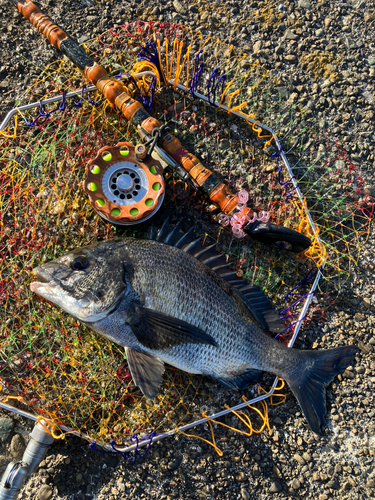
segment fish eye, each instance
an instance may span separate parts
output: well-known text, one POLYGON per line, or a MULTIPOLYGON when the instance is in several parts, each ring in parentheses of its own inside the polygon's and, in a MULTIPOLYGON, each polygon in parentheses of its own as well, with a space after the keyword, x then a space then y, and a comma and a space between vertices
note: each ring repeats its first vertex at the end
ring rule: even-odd
POLYGON ((78 256, 70 263, 70 267, 74 270, 81 270, 85 269, 88 265, 88 260, 83 256, 78 256))

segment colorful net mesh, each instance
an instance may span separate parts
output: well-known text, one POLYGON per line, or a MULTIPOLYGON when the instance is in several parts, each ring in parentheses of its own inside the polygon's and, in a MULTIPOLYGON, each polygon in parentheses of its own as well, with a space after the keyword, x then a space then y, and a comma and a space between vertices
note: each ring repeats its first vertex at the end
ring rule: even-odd
MULTIPOLYGON (((170 213, 176 220, 185 214, 208 244, 217 241, 237 272, 264 289, 285 318, 286 330, 281 339, 287 342, 295 327, 299 311, 320 268, 325 267, 314 300, 304 321, 321 317, 359 258, 360 251, 368 236, 373 204, 360 176, 335 137, 321 128, 310 110, 294 103, 284 83, 254 60, 217 40, 179 25, 140 22, 111 30, 86 44, 86 50, 114 76, 125 78, 129 91, 152 110, 152 115, 168 125, 186 147, 222 177, 234 192, 248 190, 252 209, 269 211, 272 222, 296 229, 310 236, 314 243, 305 255, 296 255, 233 237, 230 227, 220 227, 216 216, 206 211, 206 200, 170 171, 166 171, 167 194, 159 219, 170 213), (282 151, 276 147, 272 135, 263 134, 251 119, 259 120, 277 132, 282 144, 282 151), (281 160, 281 151, 286 154, 293 171, 295 184, 281 160), (240 113, 237 117, 213 105, 214 101, 240 113), (308 210, 315 224, 315 231, 308 220, 308 210), (303 194, 303 200, 297 196, 296 183, 303 194), (134 76, 144 71, 155 73, 139 77, 134 76), (197 94, 205 96, 209 102, 198 99, 197 94)), ((92 95, 83 92, 77 96, 17 113, 15 122, 0 135, 0 356, 1 398, 106 444, 113 440, 122 441, 135 432, 142 434, 166 431, 206 414, 210 415, 241 400, 237 394, 204 377, 192 376, 168 367, 158 399, 149 402, 132 383, 123 349, 95 334, 49 303, 39 299, 29 291, 33 266, 96 240, 123 234, 144 237, 146 229, 117 229, 100 218, 91 207, 81 187, 87 162, 105 145, 114 145, 121 141, 138 142, 136 131, 96 93, 92 95)), ((64 59, 49 66, 20 101, 20 105, 83 88, 85 84, 80 74, 64 59)))

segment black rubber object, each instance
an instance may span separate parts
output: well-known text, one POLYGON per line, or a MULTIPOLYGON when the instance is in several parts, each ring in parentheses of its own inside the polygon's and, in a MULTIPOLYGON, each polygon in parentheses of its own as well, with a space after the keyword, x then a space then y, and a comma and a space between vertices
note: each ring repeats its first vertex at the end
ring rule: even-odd
POLYGON ((243 229, 250 237, 265 244, 275 245, 278 248, 290 251, 294 253, 299 253, 306 250, 313 244, 309 238, 294 230, 279 225, 260 222, 261 221, 255 221, 257 222, 247 224, 243 229))

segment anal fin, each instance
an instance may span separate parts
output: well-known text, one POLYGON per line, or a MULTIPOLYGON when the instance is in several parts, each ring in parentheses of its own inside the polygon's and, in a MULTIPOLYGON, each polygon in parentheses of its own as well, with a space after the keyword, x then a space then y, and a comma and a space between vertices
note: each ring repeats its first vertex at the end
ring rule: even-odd
POLYGON ((149 399, 154 399, 157 395, 159 391, 159 388, 162 382, 162 376, 164 372, 164 363, 158 358, 152 357, 148 355, 132 349, 128 347, 125 347, 126 356, 131 374, 134 384, 138 386, 144 395, 149 399))

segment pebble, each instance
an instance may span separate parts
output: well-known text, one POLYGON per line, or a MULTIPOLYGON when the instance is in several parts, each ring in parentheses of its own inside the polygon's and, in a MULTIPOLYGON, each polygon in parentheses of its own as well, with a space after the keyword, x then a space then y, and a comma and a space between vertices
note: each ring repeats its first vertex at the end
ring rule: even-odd
POLYGON ((9 440, 15 425, 14 420, 13 420, 9 418, 0 418, 0 439, 3 443, 9 440))
POLYGON ((299 489, 301 485, 299 480, 295 478, 294 478, 291 483, 291 487, 295 490, 299 489))
POLYGON ((44 486, 41 486, 38 492, 37 497, 38 500, 49 500, 52 498, 53 494, 53 490, 50 486, 46 485, 42 485, 44 486))
POLYGON ((248 477, 244 474, 245 473, 241 471, 236 477, 237 480, 241 482, 245 481, 247 478, 248 477))
POLYGON ((273 481, 275 482, 272 482, 270 487, 269 490, 270 493, 276 493, 280 491, 281 491, 282 487, 280 483, 277 481, 273 481))
MULTIPOLYGON (((371 352, 372 352, 372 347, 370 345, 366 345, 361 341, 359 341, 358 344, 358 346, 362 353, 367 354, 371 352)), ((357 371, 358 373, 358 370, 357 371)))
POLYGON ((173 5, 177 13, 178 12, 180 14, 185 15, 187 11, 186 10, 184 6, 178 1, 180 0, 173 0, 173 5))
POLYGON ((89 37, 85 35, 81 36, 79 39, 78 37, 78 42, 79 44, 83 44, 85 42, 89 40, 89 37))
POLYGON ((26 448, 26 445, 23 437, 19 434, 15 434, 12 439, 10 445, 10 452, 12 456, 16 459, 17 459, 21 458, 26 448))
POLYGON ((180 455, 174 460, 168 464, 168 469, 171 471, 175 471, 181 464, 184 456, 180 455))
POLYGON ((263 41, 259 40, 258 41, 254 43, 253 48, 253 52, 254 54, 258 53, 261 50, 262 46, 262 42, 263 41))
POLYGON ((288 55, 287 55, 283 58, 288 62, 294 62, 298 59, 297 58, 294 54, 290 54, 288 55))
POLYGON ((311 4, 309 0, 298 0, 298 7, 302 7, 301 8, 310 10, 311 8, 311 4))
POLYGON ((241 498, 244 500, 250 500, 251 497, 247 490, 243 489, 241 489, 241 498))
POLYGON ((306 461, 305 460, 302 456, 298 454, 294 454, 293 458, 302 466, 305 465, 306 461))
POLYGON ((287 29, 285 33, 284 37, 289 40, 298 40, 299 38, 299 36, 290 29, 287 29))

